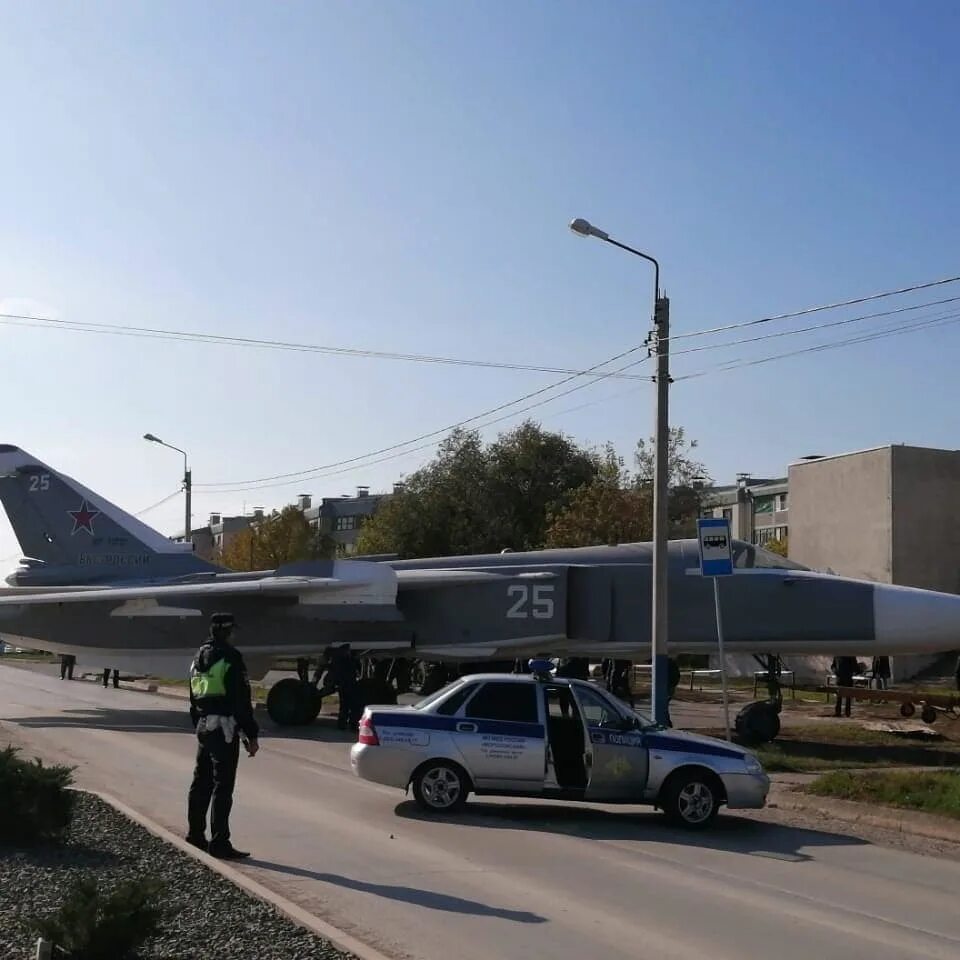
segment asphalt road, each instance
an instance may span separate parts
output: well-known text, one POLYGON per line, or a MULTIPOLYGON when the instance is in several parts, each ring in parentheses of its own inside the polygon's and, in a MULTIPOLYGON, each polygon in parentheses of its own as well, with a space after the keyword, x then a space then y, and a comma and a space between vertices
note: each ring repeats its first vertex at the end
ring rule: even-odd
MULTIPOLYGON (((892 960, 960 957, 960 913, 955 906, 960 864, 877 846, 847 837, 762 823, 745 816, 722 814, 713 831, 695 836, 666 826, 659 815, 641 808, 604 808, 529 802, 472 802, 456 820, 424 819, 400 792, 357 781, 349 771, 347 738, 323 723, 296 734, 272 729, 267 721, 259 756, 242 759, 233 822, 235 843, 255 852, 246 870, 260 882, 373 946, 398 958, 488 960, 492 957, 562 960, 599 956, 612 960, 720 960, 770 955, 785 960, 832 957, 892 960)), ((77 764, 78 784, 106 791, 171 829, 183 831, 185 796, 192 767, 193 739, 182 705, 172 699, 59 678, 49 672, 0 666, 0 719, 6 729, 42 756, 77 764)))

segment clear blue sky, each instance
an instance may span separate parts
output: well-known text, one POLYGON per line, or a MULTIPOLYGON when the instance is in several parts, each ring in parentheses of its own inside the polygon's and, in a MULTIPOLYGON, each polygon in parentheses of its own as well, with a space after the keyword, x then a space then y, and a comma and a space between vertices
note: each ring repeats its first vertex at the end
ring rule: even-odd
MULTIPOLYGON (((957 171, 960 7, 954 2, 829 2, 380 2, 2 4, 0 67, 4 149, 0 153, 0 309, 91 322, 124 323, 356 347, 568 366, 585 366, 642 341, 650 322, 651 275, 645 264, 599 242, 576 239, 565 224, 580 215, 660 258, 676 334, 960 273, 957 171)), ((258 477, 354 457, 460 420, 551 382, 549 375, 450 368, 0 327, 4 442, 15 442, 130 509, 139 510, 177 488, 178 456, 142 441, 146 430, 190 451, 196 483, 258 477)), ((951 326, 683 382, 672 388, 672 419, 694 437, 713 476, 780 474, 795 457, 897 442, 956 448, 960 424, 959 327, 951 326)), ((543 423, 591 444, 612 440, 624 451, 653 430, 653 387, 606 383, 540 408, 543 423)), ((420 453, 279 489, 195 497, 195 523, 212 511, 279 505, 300 492, 335 496, 363 483, 380 489, 430 456, 420 453)), ((846 335, 840 330, 676 358, 677 376, 734 357, 759 356, 846 335)), ((176 500, 144 518, 166 531, 177 529, 183 507, 176 500)), ((0 558, 17 551, 3 520, 0 558)))

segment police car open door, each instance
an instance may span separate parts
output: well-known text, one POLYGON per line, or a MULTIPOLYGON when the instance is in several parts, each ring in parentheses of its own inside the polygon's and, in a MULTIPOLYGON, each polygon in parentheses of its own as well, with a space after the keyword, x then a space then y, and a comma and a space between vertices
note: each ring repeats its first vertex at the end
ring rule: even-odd
POLYGON ((648 773, 648 753, 641 730, 633 728, 629 715, 618 710, 613 703, 600 693, 580 684, 576 684, 572 687, 583 718, 586 734, 586 756, 588 780, 585 797, 591 800, 616 800, 641 799, 648 773))

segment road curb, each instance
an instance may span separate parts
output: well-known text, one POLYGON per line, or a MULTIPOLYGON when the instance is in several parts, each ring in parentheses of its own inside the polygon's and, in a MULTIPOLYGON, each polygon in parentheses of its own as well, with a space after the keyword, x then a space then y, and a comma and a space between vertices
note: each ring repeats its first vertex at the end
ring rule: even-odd
POLYGON ((769 807, 812 813, 844 821, 926 838, 960 844, 960 823, 956 823, 937 816, 916 811, 902 811, 891 808, 881 808, 882 812, 876 812, 877 808, 864 804, 837 798, 822 798, 791 791, 785 791, 772 798, 769 807))
POLYGON ((272 906, 291 921, 325 939, 341 950, 351 954, 360 960, 395 960, 387 955, 366 944, 264 886, 234 867, 197 849, 180 837, 154 821, 128 806, 110 794, 94 790, 86 790, 90 795, 98 797, 116 810, 148 831, 193 858, 258 899, 272 906))

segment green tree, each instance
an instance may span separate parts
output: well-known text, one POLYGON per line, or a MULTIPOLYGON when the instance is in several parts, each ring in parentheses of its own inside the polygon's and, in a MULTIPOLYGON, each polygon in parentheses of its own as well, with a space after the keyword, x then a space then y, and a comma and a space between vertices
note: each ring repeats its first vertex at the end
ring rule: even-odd
MULTIPOLYGON (((685 430, 682 426, 669 429, 668 450, 668 484, 671 489, 678 488, 691 489, 699 482, 708 482, 710 478, 706 466, 693 456, 699 442, 695 440, 687 440, 685 430)), ((653 481, 655 462, 655 438, 646 441, 639 440, 635 453, 636 478, 637 482, 653 481)))
MULTIPOLYGON (((545 539, 547 547, 573 547, 643 541, 653 539, 653 504, 654 442, 640 440, 635 454, 636 473, 630 474, 611 448, 607 449, 600 470, 593 482, 576 490, 566 505, 552 514, 545 539)), ((668 478, 670 483, 668 499, 669 535, 672 539, 695 535, 697 515, 709 504, 709 493, 703 489, 709 478, 705 465, 691 456, 697 442, 686 440, 683 428, 673 428, 670 433, 668 448, 668 478)))
POLYGON ((600 465, 598 457, 562 435, 543 430, 538 424, 527 422, 485 446, 477 432, 457 430, 442 443, 435 460, 405 480, 403 490, 384 503, 360 533, 358 553, 395 553, 404 558, 498 552, 505 548, 524 550, 539 548, 544 542, 549 514, 564 505, 575 490, 596 478, 600 465))
POLYGON ((275 510, 233 538, 219 556, 219 562, 233 570, 241 571, 274 569, 282 565, 298 561, 330 557, 335 549, 329 537, 319 535, 309 524, 302 511, 295 506, 289 505, 279 511, 275 510))
POLYGON ((785 558, 788 558, 788 535, 785 535, 783 538, 773 539, 764 544, 765 549, 785 558))
POLYGON ((545 547, 576 547, 596 545, 606 545, 647 540, 652 537, 652 517, 651 492, 650 487, 637 485, 613 449, 607 447, 596 477, 591 483, 582 486, 571 495, 568 503, 551 514, 545 536, 545 547))

